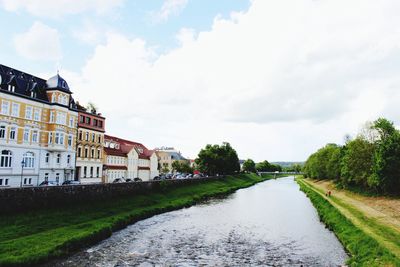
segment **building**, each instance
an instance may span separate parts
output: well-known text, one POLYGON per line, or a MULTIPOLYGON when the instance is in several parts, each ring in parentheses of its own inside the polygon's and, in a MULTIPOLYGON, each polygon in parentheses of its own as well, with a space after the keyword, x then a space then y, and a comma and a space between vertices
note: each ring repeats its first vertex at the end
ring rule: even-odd
POLYGON ((77 112, 75 103, 67 83, 59 74, 47 80, 11 68, 0 64, 0 186, 8 186, 12 187, 37 185, 46 180, 52 180, 60 183, 73 178, 75 167, 75 152, 77 112))
POLYGON ((143 144, 127 140, 112 136, 106 135, 104 137, 104 169, 105 177, 104 181, 108 183, 112 182, 118 178, 126 180, 129 179, 139 178, 145 181, 151 180, 158 175, 158 160, 155 151, 147 149, 143 144))
POLYGON ((78 180, 82 183, 98 183, 102 182, 103 170, 103 150, 105 127, 105 118, 93 108, 89 111, 81 105, 77 104, 78 114, 78 127, 77 148, 76 173, 75 180, 78 180))
POLYGON ((158 159, 159 168, 161 172, 166 173, 172 172, 173 170, 172 163, 175 161, 189 163, 189 160, 182 156, 181 153, 172 147, 162 147, 160 148, 156 148, 155 151, 157 155, 158 159))

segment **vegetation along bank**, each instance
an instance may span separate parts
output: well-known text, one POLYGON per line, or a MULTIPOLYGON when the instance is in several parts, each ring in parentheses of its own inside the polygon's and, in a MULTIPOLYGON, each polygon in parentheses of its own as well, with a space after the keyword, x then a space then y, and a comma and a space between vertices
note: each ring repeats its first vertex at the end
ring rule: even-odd
POLYGON ((400 233, 388 226, 380 223, 374 219, 369 217, 363 212, 333 194, 329 197, 325 195, 326 191, 316 186, 313 180, 297 178, 297 182, 299 183, 301 190, 305 192, 310 199, 317 210, 320 218, 329 229, 333 231, 351 256, 347 263, 351 266, 400 266, 400 233))
POLYGON ((176 187, 171 187, 165 182, 158 192, 130 196, 126 196, 108 201, 93 202, 62 208, 53 208, 28 212, 23 214, 5 215, 0 215, 0 266, 15 266, 39 264, 47 261, 53 258, 67 255, 79 249, 93 244, 110 236, 113 232, 137 221, 160 213, 192 205, 199 201, 215 196, 227 194, 241 188, 247 187, 268 179, 252 174, 242 174, 214 180, 205 180, 204 182, 176 187))

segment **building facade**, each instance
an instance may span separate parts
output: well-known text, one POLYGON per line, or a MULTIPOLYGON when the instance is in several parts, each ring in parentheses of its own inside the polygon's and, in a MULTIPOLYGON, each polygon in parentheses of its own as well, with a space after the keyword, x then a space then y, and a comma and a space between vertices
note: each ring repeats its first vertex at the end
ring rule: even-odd
POLYGON ((172 162, 176 161, 188 163, 189 163, 189 160, 182 156, 180 152, 172 147, 162 147, 160 148, 156 148, 155 151, 158 158, 159 170, 163 173, 168 173, 173 172, 172 162))
POLYGON ((35 186, 46 180, 51 180, 60 183, 64 181, 73 179, 75 163, 76 125, 78 113, 67 82, 58 74, 47 80, 42 79, 0 64, 0 187, 35 186))
POLYGON ((76 173, 75 180, 78 180, 82 183, 98 183, 102 182, 103 172, 103 150, 105 127, 105 118, 99 113, 97 113, 95 109, 90 110, 90 112, 85 108, 77 104, 78 114, 78 125, 77 148, 76 173))
POLYGON ((139 178, 145 181, 151 180, 158 175, 158 160, 155 151, 147 149, 143 144, 127 140, 112 136, 105 135, 104 150, 104 172, 105 176, 104 181, 109 183, 119 178, 124 180, 129 179, 139 178))

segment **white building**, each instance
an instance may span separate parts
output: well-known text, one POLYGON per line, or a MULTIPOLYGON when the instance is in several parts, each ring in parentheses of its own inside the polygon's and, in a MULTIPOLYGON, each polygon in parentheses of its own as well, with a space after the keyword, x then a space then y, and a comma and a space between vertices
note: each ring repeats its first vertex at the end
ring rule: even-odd
POLYGON ((105 135, 104 151, 105 157, 104 167, 105 177, 105 182, 113 182, 116 178, 129 179, 139 178, 144 181, 148 181, 159 175, 158 168, 158 158, 154 151, 146 148, 143 144, 107 135, 105 135))
POLYGON ((0 64, 0 187, 36 186, 45 180, 52 180, 61 183, 66 180, 72 179, 75 166, 75 150, 77 111, 67 83, 58 74, 47 81, 0 64))

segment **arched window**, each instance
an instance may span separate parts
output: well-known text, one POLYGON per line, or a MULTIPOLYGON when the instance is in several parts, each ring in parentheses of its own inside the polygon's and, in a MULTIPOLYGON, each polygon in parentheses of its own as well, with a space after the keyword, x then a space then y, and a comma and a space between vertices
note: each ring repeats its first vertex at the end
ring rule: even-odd
POLYGON ((45 158, 45 163, 49 163, 50 153, 46 153, 45 158))
POLYGON ((67 155, 67 164, 70 164, 71 159, 71 155, 67 155))
POLYGON ((0 160, 0 167, 5 168, 9 168, 11 167, 12 157, 12 152, 8 150, 3 150, 1 151, 0 160))
POLYGON ((26 168, 34 168, 34 153, 30 152, 25 152, 27 153, 23 154, 23 159, 25 169, 26 168))

